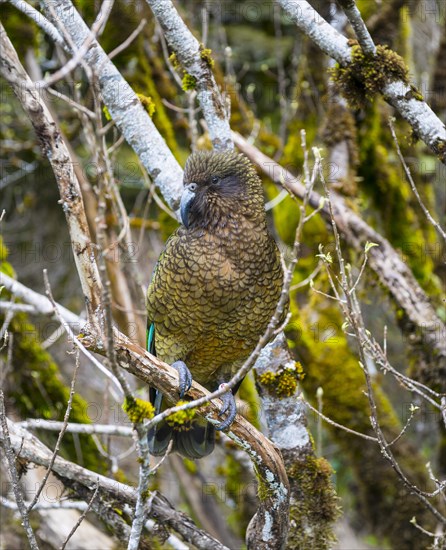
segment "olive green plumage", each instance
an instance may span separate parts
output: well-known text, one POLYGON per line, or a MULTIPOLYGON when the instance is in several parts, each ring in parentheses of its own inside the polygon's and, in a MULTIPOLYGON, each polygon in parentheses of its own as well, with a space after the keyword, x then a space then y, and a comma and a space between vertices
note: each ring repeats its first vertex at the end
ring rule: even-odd
MULTIPOLYGON (((215 390, 219 384, 230 379, 254 348, 273 314, 282 289, 283 275, 280 253, 267 227, 262 184, 253 167, 246 157, 232 152, 198 152, 192 154, 187 161, 184 174, 185 191, 193 187, 192 199, 188 199, 187 220, 167 241, 165 249, 160 257, 147 293, 148 326, 152 326, 152 341, 158 357, 171 364, 180 359, 185 362, 194 379, 211 391, 215 390)), ((194 433, 183 432, 174 435, 178 438, 191 437, 194 433)), ((177 450, 187 455, 187 450, 175 440, 177 450)), ((202 454, 208 454, 210 445, 206 443, 202 454)), ((166 442, 170 437, 166 430, 166 442)))

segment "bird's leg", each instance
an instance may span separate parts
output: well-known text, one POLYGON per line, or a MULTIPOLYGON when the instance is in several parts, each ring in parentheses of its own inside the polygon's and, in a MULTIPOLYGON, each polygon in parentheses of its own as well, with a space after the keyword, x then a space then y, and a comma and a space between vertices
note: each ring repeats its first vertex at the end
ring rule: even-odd
MULTIPOLYGON (((221 431, 226 429, 230 427, 233 422, 235 418, 237 413, 236 402, 233 394, 230 388, 227 392, 220 396, 221 401, 222 400, 223 404, 218 415, 220 417, 227 413, 227 418, 219 424, 215 426, 215 430, 221 431)), ((224 383, 221 383, 218 389, 222 389, 228 385, 224 383)))
POLYGON ((171 366, 177 370, 179 377, 179 394, 181 400, 191 387, 193 379, 190 371, 184 362, 180 360, 174 362, 171 366))

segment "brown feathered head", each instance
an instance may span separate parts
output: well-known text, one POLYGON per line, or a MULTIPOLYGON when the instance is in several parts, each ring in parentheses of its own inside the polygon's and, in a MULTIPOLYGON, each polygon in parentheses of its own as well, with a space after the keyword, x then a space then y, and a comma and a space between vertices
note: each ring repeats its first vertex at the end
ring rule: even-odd
POLYGON ((181 201, 181 219, 186 228, 204 227, 209 228, 226 225, 229 219, 242 217, 260 222, 265 219, 264 202, 262 183, 250 161, 243 155, 232 151, 218 152, 210 151, 194 152, 187 160, 184 172, 184 189, 181 201))

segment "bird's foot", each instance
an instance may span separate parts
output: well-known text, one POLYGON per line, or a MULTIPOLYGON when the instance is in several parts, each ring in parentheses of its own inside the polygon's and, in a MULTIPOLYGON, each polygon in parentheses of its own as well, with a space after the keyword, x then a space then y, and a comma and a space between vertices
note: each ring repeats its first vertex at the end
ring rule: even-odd
POLYGON ((171 366, 177 370, 179 377, 179 394, 181 400, 184 396, 191 388, 193 379, 190 371, 186 365, 183 361, 179 360, 179 361, 174 362, 171 366))
MULTIPOLYGON (((227 418, 219 424, 215 426, 215 430, 221 431, 226 429, 230 427, 234 420, 236 416, 237 412, 236 406, 236 402, 231 390, 229 389, 227 392, 220 396, 221 401, 222 400, 223 404, 218 415, 220 417, 227 413, 227 418)), ((218 390, 228 386, 223 383, 219 386, 218 390)))

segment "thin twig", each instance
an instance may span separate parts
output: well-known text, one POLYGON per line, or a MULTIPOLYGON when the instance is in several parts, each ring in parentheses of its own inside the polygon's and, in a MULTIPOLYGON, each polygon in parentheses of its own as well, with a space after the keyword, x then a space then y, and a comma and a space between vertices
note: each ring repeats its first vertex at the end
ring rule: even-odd
POLYGON ((0 422, 3 433, 3 445, 8 463, 8 470, 11 477, 13 491, 14 493, 18 509, 21 515, 25 532, 32 550, 39 550, 39 548, 32 528, 29 519, 28 511, 25 505, 16 466, 16 459, 15 454, 12 448, 9 430, 8 428, 4 402, 4 395, 2 390, 0 388, 0 422))
POLYGON ((418 202, 426 217, 431 224, 437 231, 441 236, 446 243, 446 232, 440 225, 433 217, 424 203, 421 198, 412 176, 409 168, 402 154, 396 134, 392 117, 389 117, 389 125, 392 136, 396 147, 397 153, 406 174, 409 183, 412 190, 416 197, 418 202))
POLYGON ((57 29, 51 22, 47 20, 41 12, 37 11, 34 7, 23 0, 9 0, 10 3, 19 10, 35 22, 54 42, 67 49, 66 43, 57 29))
MULTIPOLYGON (((78 348, 76 351, 76 356, 75 367, 70 388, 70 393, 63 421, 63 424, 58 436, 51 460, 46 472, 27 511, 30 512, 38 501, 51 472, 54 462, 59 451, 61 442, 66 430, 74 396, 75 394, 75 385, 80 364, 79 357, 80 359, 79 350, 78 348)), ((45 273, 45 285, 47 288, 47 292, 50 292, 48 280, 45 273)))
POLYGON ((304 402, 307 407, 321 418, 326 422, 332 426, 347 432, 358 437, 365 439, 369 441, 378 442, 378 438, 369 435, 358 432, 347 427, 332 420, 310 404, 307 400, 305 400, 302 394, 298 397, 304 402))
POLYGON ((54 85, 58 81, 64 78, 77 67, 100 32, 101 28, 106 24, 112 9, 115 0, 104 0, 95 21, 92 26, 89 34, 80 48, 76 51, 71 59, 57 71, 44 80, 36 83, 36 87, 44 89, 54 85))
POLYGON ((108 58, 111 60, 127 48, 135 39, 140 33, 143 29, 147 22, 146 18, 143 18, 136 29, 129 35, 127 39, 114 49, 108 54, 108 58))
POLYGON ((64 101, 77 110, 81 111, 83 113, 87 116, 92 120, 96 120, 96 115, 92 111, 65 95, 50 87, 48 87, 47 90, 50 94, 64 101))
POLYGON ((97 495, 99 490, 99 479, 96 484, 96 487, 92 496, 88 503, 86 508, 79 517, 77 521, 61 546, 59 550, 65 550, 66 546, 71 538, 79 527, 85 518, 87 514, 90 510, 97 495))
MULTIPOLYGON (((323 172, 324 171, 320 170, 320 179, 323 185, 329 208, 332 228, 335 239, 335 248, 340 269, 342 290, 345 296, 345 302, 340 301, 343 312, 350 325, 353 328, 355 337, 358 343, 358 349, 360 360, 360 365, 364 373, 367 390, 366 394, 369 402, 371 414, 370 420, 372 427, 375 432, 383 455, 388 461, 396 473, 410 492, 414 493, 419 499, 431 512, 442 525, 446 524, 446 519, 440 511, 434 507, 428 499, 434 497, 444 489, 443 485, 435 491, 431 492, 422 491, 407 478, 393 454, 379 424, 377 408, 371 376, 367 366, 367 359, 363 343, 367 336, 364 326, 361 311, 356 306, 354 301, 355 293, 349 294, 349 281, 345 267, 345 261, 342 253, 340 237, 337 227, 330 197, 330 191, 326 184, 323 172)), ((338 292, 332 280, 330 281, 336 293, 338 292)), ((320 156, 319 151, 315 149, 315 154, 320 156)))

